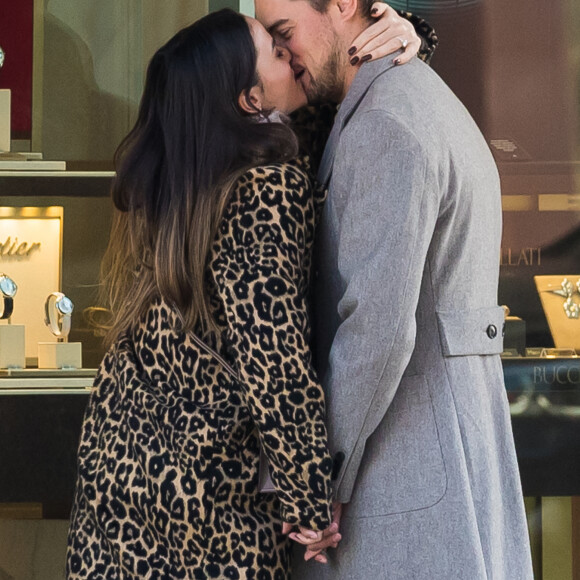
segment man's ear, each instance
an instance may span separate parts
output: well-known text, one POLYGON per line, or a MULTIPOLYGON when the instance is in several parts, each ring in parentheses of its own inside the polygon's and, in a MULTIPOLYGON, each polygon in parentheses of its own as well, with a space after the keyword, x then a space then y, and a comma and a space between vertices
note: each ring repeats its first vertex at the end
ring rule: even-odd
POLYGON ((359 0, 335 0, 335 4, 338 9, 343 20, 349 20, 358 14, 359 6, 359 0))
POLYGON ((252 87, 249 92, 244 91, 239 95, 238 102, 239 105, 242 110, 250 114, 255 114, 262 110, 262 91, 257 84, 256 86, 252 87))

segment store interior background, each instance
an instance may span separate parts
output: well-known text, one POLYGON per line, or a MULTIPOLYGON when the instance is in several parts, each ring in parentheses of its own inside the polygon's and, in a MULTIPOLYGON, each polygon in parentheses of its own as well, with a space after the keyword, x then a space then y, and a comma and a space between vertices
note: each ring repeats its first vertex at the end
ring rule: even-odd
MULTIPOLYGON (((579 192, 580 138, 580 4, 577 0, 399 0, 391 4, 427 18, 437 30, 441 42, 432 64, 469 108, 488 140, 514 141, 526 157, 527 171, 534 164, 531 176, 511 166, 503 181, 515 197, 524 189, 543 194, 556 180, 564 192, 579 192)), ((147 64, 154 51, 182 27, 210 11, 228 6, 253 15, 252 0, 170 0, 17 0, 34 4, 34 67, 31 130, 13 134, 13 150, 42 151, 46 159, 65 160, 70 170, 112 171, 113 152, 135 121, 147 64)), ((94 304, 100 259, 105 248, 111 219, 111 205, 105 197, 84 197, 81 190, 76 197, 37 197, 29 195, 1 199, 0 205, 24 206, 55 205, 64 206, 62 290, 73 298, 79 312, 94 304)), ((35 506, 0 504, 0 580, 38 578, 48 580, 64 578, 67 520, 42 518, 35 506)), ((573 571, 571 498, 565 497, 526 498, 536 577, 545 580, 580 580, 573 571)), ((505 211, 504 247, 560 247, 552 268, 558 273, 571 262, 580 265, 580 206, 576 212, 541 214, 505 211), (561 260, 561 240, 568 240, 561 260)), ((520 284, 521 268, 502 267, 501 301, 527 321, 530 344, 547 345, 549 334, 530 280, 533 273, 551 273, 550 264, 530 264, 525 272, 526 285, 520 284)), ((80 317, 76 322, 70 340, 82 340, 86 367, 97 367, 103 353, 99 341, 80 317)), ((3 27, 8 24, 15 0, 0 0, 0 47, 3 27)), ((11 478, 0 466, 0 478, 11 478)), ((503 151, 495 151, 501 165, 503 151)))

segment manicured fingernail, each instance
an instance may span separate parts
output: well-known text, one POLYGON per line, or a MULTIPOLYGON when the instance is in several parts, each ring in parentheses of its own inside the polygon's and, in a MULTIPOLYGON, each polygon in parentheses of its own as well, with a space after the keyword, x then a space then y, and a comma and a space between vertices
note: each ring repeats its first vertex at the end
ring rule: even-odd
POLYGON ((374 7, 371 11, 371 15, 373 15, 377 14, 378 10, 379 9, 375 7, 375 9, 374 7))
POLYGON ((372 56, 371 54, 367 54, 361 58, 361 63, 366 62, 370 60, 371 60, 372 56))
POLYGON ((400 63, 400 59, 398 58, 396 59, 394 59, 393 62, 395 66, 399 65, 400 63))
POLYGON ((356 56, 350 60, 350 64, 354 66, 355 65, 360 61, 358 60, 360 60, 358 56, 356 56))
POLYGON ((318 538, 318 534, 310 529, 303 534, 312 539, 316 539, 318 538))
POLYGON ((356 48, 354 45, 353 47, 352 47, 348 50, 348 54, 351 56, 355 53, 357 49, 356 48))

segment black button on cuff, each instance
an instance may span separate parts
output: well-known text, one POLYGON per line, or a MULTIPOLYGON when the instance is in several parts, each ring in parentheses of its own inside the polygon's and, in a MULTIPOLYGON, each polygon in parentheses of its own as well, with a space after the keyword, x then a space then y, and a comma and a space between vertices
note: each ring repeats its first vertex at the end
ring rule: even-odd
POLYGON ((498 331, 496 326, 492 324, 491 324, 487 327, 486 332, 487 336, 491 339, 493 339, 497 337, 498 331))

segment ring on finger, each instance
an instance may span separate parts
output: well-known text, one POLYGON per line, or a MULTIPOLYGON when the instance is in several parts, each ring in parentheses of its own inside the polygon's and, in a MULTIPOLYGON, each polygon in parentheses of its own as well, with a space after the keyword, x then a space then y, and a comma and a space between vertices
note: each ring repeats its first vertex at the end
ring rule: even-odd
POLYGON ((408 45, 408 40, 406 39, 400 39, 402 48, 404 51, 408 45))

